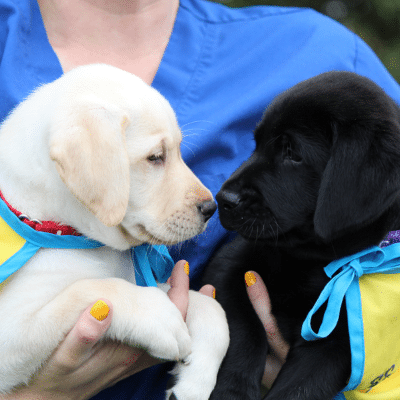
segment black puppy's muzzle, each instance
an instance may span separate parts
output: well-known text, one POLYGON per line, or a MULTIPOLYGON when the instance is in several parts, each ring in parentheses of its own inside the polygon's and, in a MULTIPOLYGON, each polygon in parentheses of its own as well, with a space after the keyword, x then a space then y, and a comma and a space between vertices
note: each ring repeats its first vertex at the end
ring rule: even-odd
POLYGON ((241 197, 238 193, 233 192, 222 189, 216 194, 216 200, 218 204, 219 219, 222 225, 225 229, 232 230, 238 230, 238 225, 243 218, 240 214, 242 204, 241 197))
POLYGON ((263 217, 266 213, 267 207, 262 196, 253 190, 244 190, 237 192, 221 189, 216 196, 219 212, 231 216, 231 218, 250 217, 263 217))
POLYGON ((222 190, 216 195, 216 199, 218 203, 220 211, 222 210, 226 212, 230 212, 235 210, 240 204, 241 200, 241 196, 238 193, 227 191, 222 190))
POLYGON ((250 226, 256 227, 269 221, 272 215, 262 196, 252 190, 242 190, 237 192, 227 189, 222 188, 215 197, 218 203, 219 217, 222 224, 226 229, 235 230, 241 233, 248 232, 249 225, 250 226))

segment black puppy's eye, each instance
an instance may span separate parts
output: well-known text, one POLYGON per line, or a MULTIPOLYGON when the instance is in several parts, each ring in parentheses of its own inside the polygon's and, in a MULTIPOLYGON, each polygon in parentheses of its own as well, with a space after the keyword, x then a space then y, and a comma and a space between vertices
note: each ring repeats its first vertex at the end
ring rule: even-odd
POLYGON ((293 147, 291 142, 288 138, 284 138, 283 143, 283 158, 285 161, 289 161, 295 163, 300 163, 302 160, 301 156, 299 155, 293 147))

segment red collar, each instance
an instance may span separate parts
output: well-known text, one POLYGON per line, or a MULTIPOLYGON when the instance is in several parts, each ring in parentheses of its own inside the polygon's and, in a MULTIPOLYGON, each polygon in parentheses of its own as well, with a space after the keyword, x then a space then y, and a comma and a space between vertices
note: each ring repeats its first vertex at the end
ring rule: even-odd
POLYGON ((45 232, 60 235, 71 235, 80 236, 82 235, 70 226, 62 225, 52 221, 45 221, 31 220, 30 218, 14 208, 6 201, 1 191, 0 192, 0 197, 5 203, 12 212, 23 222, 28 225, 32 228, 37 231, 45 232))

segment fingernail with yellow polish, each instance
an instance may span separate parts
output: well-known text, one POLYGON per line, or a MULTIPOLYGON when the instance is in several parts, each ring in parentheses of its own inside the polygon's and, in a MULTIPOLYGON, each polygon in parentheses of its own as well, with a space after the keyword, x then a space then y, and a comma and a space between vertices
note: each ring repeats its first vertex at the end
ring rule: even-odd
POLYGON ((251 272, 246 272, 245 276, 245 280, 247 287, 249 287, 256 283, 256 279, 255 275, 251 272))
POLYGON ((99 321, 102 321, 107 318, 108 315, 110 310, 108 306, 104 301, 100 300, 98 300, 92 307, 90 313, 93 317, 99 321))
POLYGON ((189 270, 190 272, 189 264, 187 261, 184 266, 184 270, 185 272, 189 277, 189 270))
POLYGON ((212 296, 214 300, 216 297, 216 290, 214 289, 212 293, 212 296))

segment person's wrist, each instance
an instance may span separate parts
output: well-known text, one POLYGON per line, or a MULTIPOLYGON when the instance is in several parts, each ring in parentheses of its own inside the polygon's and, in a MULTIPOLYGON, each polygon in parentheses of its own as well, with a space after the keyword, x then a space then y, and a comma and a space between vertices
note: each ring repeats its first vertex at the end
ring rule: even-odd
POLYGON ((57 396, 42 392, 39 393, 35 390, 33 390, 28 387, 17 389, 16 392, 4 395, 0 394, 0 400, 72 400, 65 396, 57 395, 57 396))

